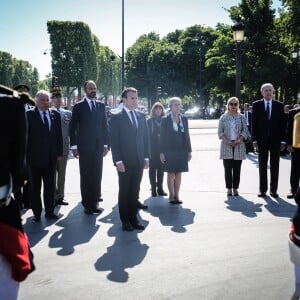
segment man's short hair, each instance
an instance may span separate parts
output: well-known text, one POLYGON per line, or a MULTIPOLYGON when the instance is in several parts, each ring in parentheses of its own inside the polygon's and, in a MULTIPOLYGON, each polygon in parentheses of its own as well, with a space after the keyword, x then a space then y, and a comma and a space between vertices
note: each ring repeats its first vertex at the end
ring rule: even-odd
POLYGON ((136 89, 133 87, 127 87, 129 88, 125 88, 122 92, 121 97, 123 98, 127 98, 127 94, 130 92, 138 93, 136 92, 138 92, 137 89, 136 89))

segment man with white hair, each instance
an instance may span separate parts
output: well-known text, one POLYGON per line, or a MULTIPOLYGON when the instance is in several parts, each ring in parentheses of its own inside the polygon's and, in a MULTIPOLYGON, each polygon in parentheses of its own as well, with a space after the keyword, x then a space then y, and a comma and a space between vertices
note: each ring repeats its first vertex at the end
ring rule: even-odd
POLYGON ((43 180, 44 191, 43 196, 46 218, 55 220, 59 218, 54 212, 55 203, 54 202, 54 189, 55 185, 54 181, 54 177, 57 160, 62 154, 62 138, 61 121, 59 113, 53 110, 50 112, 49 107, 50 100, 48 91, 41 90, 36 93, 36 106, 34 109, 27 111, 28 127, 28 139, 27 158, 32 184, 31 194, 32 208, 34 216, 33 221, 36 222, 40 222, 42 209, 41 194, 41 183, 43 180))

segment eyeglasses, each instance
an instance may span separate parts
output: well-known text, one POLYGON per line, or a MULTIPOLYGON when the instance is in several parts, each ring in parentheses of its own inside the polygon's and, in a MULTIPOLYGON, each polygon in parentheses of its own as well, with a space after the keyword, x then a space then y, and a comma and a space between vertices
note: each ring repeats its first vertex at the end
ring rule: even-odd
POLYGON ((236 102, 232 102, 230 103, 229 104, 229 105, 234 106, 238 106, 238 103, 236 102))

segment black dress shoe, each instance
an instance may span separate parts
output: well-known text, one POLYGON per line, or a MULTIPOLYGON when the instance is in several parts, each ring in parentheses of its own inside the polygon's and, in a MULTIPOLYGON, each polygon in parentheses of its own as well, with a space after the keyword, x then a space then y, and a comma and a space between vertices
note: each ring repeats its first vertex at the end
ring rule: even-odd
POLYGON ((65 201, 63 200, 65 199, 58 199, 56 202, 56 204, 57 206, 62 205, 66 205, 64 206, 69 205, 69 203, 65 201))
POLYGON ((41 221, 41 217, 39 216, 34 216, 32 220, 34 222, 40 222, 41 221))
POLYGON ((275 192, 270 192, 270 196, 274 198, 278 198, 280 196, 275 192))
POLYGON ((148 209, 148 206, 143 204, 140 202, 138 202, 137 207, 140 209, 148 209))
POLYGON ((59 218, 59 216, 53 213, 46 213, 45 216, 45 218, 54 220, 58 220, 59 218))
POLYGON ((156 191, 152 191, 151 194, 152 197, 156 197, 157 195, 156 191))
POLYGON ((160 196, 167 196, 167 193, 163 190, 157 190, 157 194, 160 196))
POLYGON ((135 224, 131 224, 134 229, 143 230, 146 228, 142 225, 138 223, 133 223, 135 224))
POLYGON ((266 197, 266 193, 265 192, 261 192, 256 196, 261 197, 266 197))
POLYGON ((102 212, 102 210, 98 208, 92 209, 85 208, 84 211, 84 213, 90 215, 97 214, 101 214, 102 212))
POLYGON ((295 198, 295 194, 290 193, 290 194, 287 195, 287 199, 294 199, 295 198))
POLYGON ((123 223, 122 225, 122 229, 125 231, 133 231, 134 230, 133 226, 129 223, 123 223))
POLYGON ((103 202, 103 198, 101 197, 100 196, 97 200, 97 202, 103 202))

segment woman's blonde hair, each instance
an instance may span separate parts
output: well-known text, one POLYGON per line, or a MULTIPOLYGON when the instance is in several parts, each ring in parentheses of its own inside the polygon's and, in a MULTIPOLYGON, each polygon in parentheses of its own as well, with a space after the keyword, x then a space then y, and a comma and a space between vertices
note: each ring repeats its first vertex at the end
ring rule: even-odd
POLYGON ((155 102, 157 103, 154 103, 151 109, 150 116, 151 118, 155 117, 154 110, 158 107, 162 109, 162 113, 161 116, 165 116, 165 113, 163 105, 159 102, 155 102))
POLYGON ((227 102, 226 106, 226 110, 228 111, 228 107, 230 102, 234 100, 238 103, 237 108, 237 112, 239 112, 240 111, 239 106, 239 99, 236 97, 230 97, 227 102))

